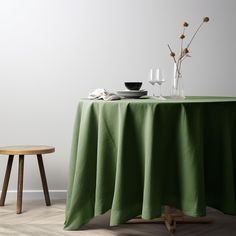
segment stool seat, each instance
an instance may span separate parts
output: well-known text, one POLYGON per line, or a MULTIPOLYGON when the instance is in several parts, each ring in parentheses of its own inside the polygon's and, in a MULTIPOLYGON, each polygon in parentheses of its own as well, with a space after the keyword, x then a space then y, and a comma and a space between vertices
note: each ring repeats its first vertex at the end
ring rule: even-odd
POLYGON ((0 154, 5 155, 29 155, 44 154, 51 153, 55 152, 55 148, 50 146, 34 145, 20 145, 16 146, 12 146, 0 147, 0 154))
POLYGON ((0 206, 4 206, 11 171, 14 155, 19 155, 18 175, 17 194, 17 214, 21 214, 22 213, 22 209, 23 187, 23 183, 24 163, 24 156, 27 155, 36 155, 37 157, 38 162, 39 170, 41 177, 43 189, 46 205, 49 206, 51 205, 46 177, 42 156, 42 154, 45 154, 55 152, 55 148, 50 146, 35 145, 37 146, 29 145, 22 146, 18 145, 20 146, 14 146, 0 147, 0 155, 8 155, 8 161, 4 179, 2 191, 0 199, 0 206))

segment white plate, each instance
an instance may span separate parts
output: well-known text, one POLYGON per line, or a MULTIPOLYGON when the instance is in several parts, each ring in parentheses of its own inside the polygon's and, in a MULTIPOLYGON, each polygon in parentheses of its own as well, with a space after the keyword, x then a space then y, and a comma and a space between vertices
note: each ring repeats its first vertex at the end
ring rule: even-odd
POLYGON ((139 97, 147 95, 147 91, 143 90, 125 90, 121 91, 117 91, 117 94, 122 97, 129 98, 139 98, 139 97))

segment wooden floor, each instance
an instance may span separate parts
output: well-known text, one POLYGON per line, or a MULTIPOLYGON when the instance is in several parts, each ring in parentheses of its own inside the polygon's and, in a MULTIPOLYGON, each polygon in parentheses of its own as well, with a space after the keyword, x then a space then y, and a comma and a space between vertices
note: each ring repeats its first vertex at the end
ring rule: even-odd
MULTIPOLYGON (((92 220, 88 225, 84 226, 82 230, 78 231, 67 231, 63 230, 65 201, 63 200, 52 201, 52 206, 46 208, 43 199, 40 201, 23 201, 23 214, 19 215, 15 214, 15 202, 6 202, 6 206, 0 208, 0 236, 45 236, 76 235, 90 236, 97 235, 106 236, 110 235, 125 236, 150 236, 154 235, 159 236, 168 236, 170 235, 162 224, 150 224, 128 225, 122 225, 118 227, 109 227, 109 213, 92 220)), ((236 216, 227 216, 213 209, 208 209, 208 216, 214 220, 214 223, 205 225, 187 224, 189 225, 178 224, 175 235, 187 236, 236 236, 236 216)))

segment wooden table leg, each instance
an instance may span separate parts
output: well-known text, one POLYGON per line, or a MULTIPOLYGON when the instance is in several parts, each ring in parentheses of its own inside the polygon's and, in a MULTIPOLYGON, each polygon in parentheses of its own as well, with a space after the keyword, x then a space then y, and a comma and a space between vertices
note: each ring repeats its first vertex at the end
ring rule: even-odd
POLYGON ((165 224, 166 227, 169 232, 174 233, 176 230, 176 223, 175 219, 171 213, 171 209, 170 206, 164 206, 164 211, 163 215, 165 224))
POLYGON ((22 203, 23 187, 23 182, 24 166, 24 155, 19 155, 19 161, 18 174, 18 178, 17 195, 17 214, 21 214, 22 212, 22 203))
POLYGON ((176 212, 172 212, 170 206, 165 206, 161 217, 150 220, 145 220, 143 219, 139 216, 132 219, 125 223, 131 224, 135 224, 152 223, 164 223, 168 231, 173 235, 176 230, 176 223, 181 223, 186 224, 184 223, 197 224, 208 224, 213 222, 212 219, 211 219, 207 217, 185 217, 181 211, 180 210, 176 210, 176 212))
POLYGON ((5 176, 3 184, 2 193, 1 192, 0 206, 4 206, 5 202, 6 195, 8 187, 8 185, 10 177, 11 170, 13 161, 14 155, 9 155, 7 166, 5 174, 5 176))
POLYGON ((41 154, 37 154, 38 163, 41 177, 42 183, 45 199, 46 205, 49 206, 51 205, 49 193, 48 188, 46 177, 45 170, 44 171, 44 166, 42 156, 41 154))

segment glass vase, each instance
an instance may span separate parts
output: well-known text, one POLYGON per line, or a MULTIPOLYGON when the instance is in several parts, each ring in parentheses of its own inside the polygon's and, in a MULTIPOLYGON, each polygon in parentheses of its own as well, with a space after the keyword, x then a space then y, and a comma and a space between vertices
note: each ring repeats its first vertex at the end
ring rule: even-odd
POLYGON ((173 79, 171 87, 171 98, 176 99, 185 99, 184 91, 183 80, 182 75, 177 67, 176 63, 174 63, 174 68, 173 79))

